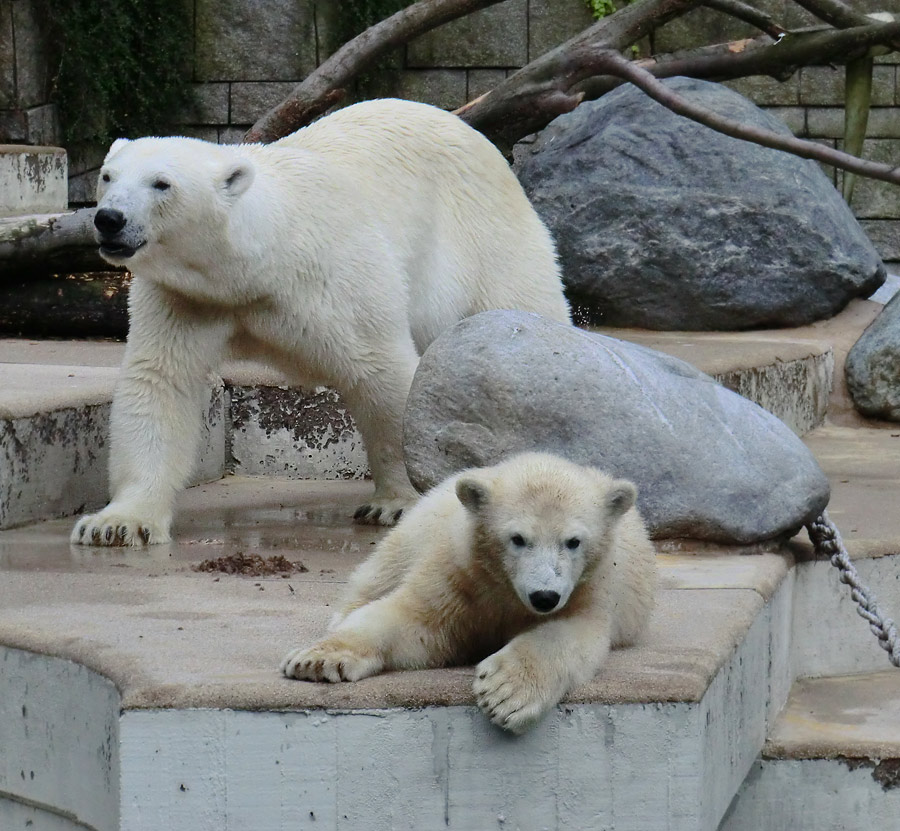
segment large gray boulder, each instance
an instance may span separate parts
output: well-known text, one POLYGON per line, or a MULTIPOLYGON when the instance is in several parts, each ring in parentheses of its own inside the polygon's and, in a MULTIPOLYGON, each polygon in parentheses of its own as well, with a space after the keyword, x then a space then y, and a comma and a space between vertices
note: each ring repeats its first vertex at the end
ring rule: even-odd
POLYGON ((423 355, 410 392, 405 419, 405 449, 408 473, 415 487, 425 490, 461 468, 493 464, 509 454, 529 450, 546 450, 635 481, 640 490, 639 505, 655 537, 681 537, 746 544, 790 534, 822 511, 829 499, 829 483, 806 447, 781 421, 682 361, 643 347, 587 332, 523 312, 491 311, 468 318, 441 335, 423 355))
MULTIPOLYGON (((523 186, 558 243, 567 291, 578 312, 593 323, 659 329, 728 330, 770 326, 796 326, 833 316, 854 297, 871 295, 886 276, 879 256, 841 197, 816 163, 722 135, 673 113, 628 84, 553 121, 531 145, 517 145, 515 168, 523 186)), ((681 94, 731 119, 791 135, 785 125, 740 95, 718 84, 676 77, 665 82, 681 94)))
POLYGON ((857 409, 865 415, 892 421, 900 421, 900 292, 887 303, 883 310, 867 328, 848 354, 845 366, 845 371, 848 388, 857 409))

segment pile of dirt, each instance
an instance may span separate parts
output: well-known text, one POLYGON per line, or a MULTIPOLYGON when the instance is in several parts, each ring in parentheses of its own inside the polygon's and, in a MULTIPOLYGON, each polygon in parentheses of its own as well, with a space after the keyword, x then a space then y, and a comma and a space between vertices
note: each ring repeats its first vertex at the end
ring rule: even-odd
POLYGON ((308 572, 308 568, 301 562, 294 562, 289 560, 282 555, 274 555, 264 559, 258 554, 245 554, 241 551, 234 554, 214 559, 208 559, 191 566, 192 571, 250 576, 270 576, 275 575, 288 576, 292 574, 308 572))

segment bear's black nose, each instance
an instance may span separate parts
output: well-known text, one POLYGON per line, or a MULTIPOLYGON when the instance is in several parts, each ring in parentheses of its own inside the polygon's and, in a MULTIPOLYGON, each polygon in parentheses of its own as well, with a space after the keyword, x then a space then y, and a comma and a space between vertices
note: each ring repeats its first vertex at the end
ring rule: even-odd
POLYGON ((94 220, 95 227, 103 234, 108 235, 114 235, 123 229, 127 221, 123 213, 117 210, 108 208, 102 208, 96 212, 94 220))
POLYGON ((529 593, 529 600, 534 608, 540 612, 548 612, 555 608, 559 602, 560 598, 559 593, 549 590, 542 590, 529 593))

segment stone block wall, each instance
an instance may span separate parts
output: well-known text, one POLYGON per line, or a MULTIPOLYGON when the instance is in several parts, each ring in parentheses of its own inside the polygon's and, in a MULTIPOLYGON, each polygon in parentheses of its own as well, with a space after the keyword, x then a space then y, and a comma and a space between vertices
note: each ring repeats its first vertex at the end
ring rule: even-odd
MULTIPOLYGON (((219 142, 238 142, 251 124, 339 46, 336 0, 185 0, 192 9, 194 58, 192 74, 196 102, 189 112, 171 113, 172 131, 219 142)), ((588 26, 592 20, 583 0, 508 0, 428 33, 390 55, 356 92, 360 98, 392 95, 425 101, 451 110, 487 91, 512 72, 588 26)), ((41 29, 40 0, 0 0, 0 142, 55 143, 60 139, 53 106, 48 103, 52 76, 52 48, 41 29)), ((843 68, 811 67, 780 84, 767 78, 744 79, 730 85, 782 118, 798 135, 840 146, 843 129, 843 68)), ((866 153, 879 160, 900 164, 900 55, 879 58, 866 153)), ((858 179, 852 208, 887 260, 900 261, 900 187, 858 179)), ((708 9, 699 9, 657 32, 650 49, 662 52, 756 34, 750 28, 708 9)), ((70 199, 75 203, 91 202, 103 148, 70 148, 70 199)), ((791 28, 809 23, 789 0, 758 0, 757 4, 791 28)), ((854 0, 854 7, 864 11, 900 11, 900 0, 854 0)), ((840 174, 828 171, 838 185, 840 174)))

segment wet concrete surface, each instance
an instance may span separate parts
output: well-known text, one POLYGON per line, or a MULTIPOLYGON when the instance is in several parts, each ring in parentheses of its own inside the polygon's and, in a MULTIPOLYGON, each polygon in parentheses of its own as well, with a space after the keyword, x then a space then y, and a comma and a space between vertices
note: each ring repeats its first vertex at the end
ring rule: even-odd
MULTIPOLYGON (((121 691, 124 707, 230 707, 241 709, 410 706, 472 704, 471 667, 386 674, 354 684, 330 685, 291 681, 280 677, 276 667, 287 650, 321 637, 349 573, 370 552, 385 530, 351 524, 351 512, 373 486, 367 482, 227 477, 219 482, 193 488, 181 495, 174 543, 139 549, 75 547, 67 543, 72 520, 58 520, 0 532, 0 645, 71 659, 110 678, 121 691), (306 566, 304 573, 260 577, 196 572, 191 566, 239 552, 264 558, 277 555, 306 566)), ((572 694, 573 701, 698 701, 719 668, 729 659, 768 598, 788 572, 792 559, 775 553, 752 558, 724 551, 699 557, 686 554, 661 554, 662 588, 644 645, 614 652, 597 679, 572 694)))

